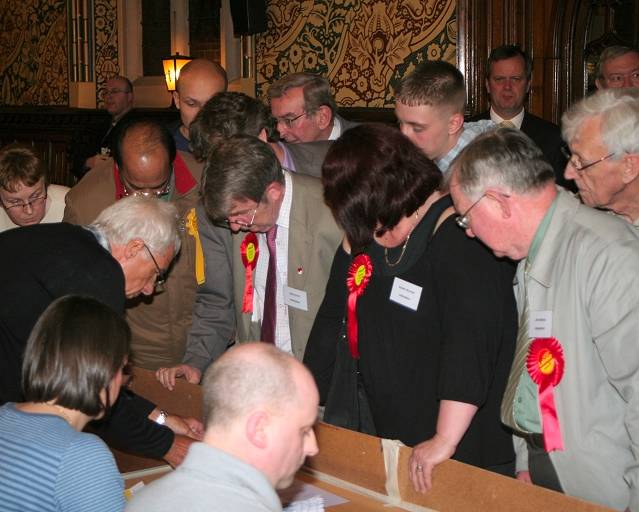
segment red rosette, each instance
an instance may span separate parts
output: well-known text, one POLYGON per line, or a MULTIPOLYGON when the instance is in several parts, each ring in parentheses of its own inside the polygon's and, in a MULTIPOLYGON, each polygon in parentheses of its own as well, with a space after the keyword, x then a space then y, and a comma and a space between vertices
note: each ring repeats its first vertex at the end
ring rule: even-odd
POLYGON ((356 310, 357 298, 362 295, 371 278, 373 268, 371 260, 369 256, 365 254, 359 254, 353 260, 348 270, 346 282, 347 288, 349 293, 347 307, 347 337, 351 356, 356 359, 359 359, 358 342, 358 327, 356 310))
POLYGON ((245 284, 243 298, 242 313, 252 313, 253 309, 253 299, 254 293, 253 278, 253 274, 259 254, 259 246, 257 236, 251 232, 246 235, 240 247, 242 261, 245 267, 245 284))
POLYGON ((554 387, 559 384, 563 376, 565 364, 563 349, 557 338, 535 338, 530 345, 526 363, 528 372, 532 380, 538 387, 545 450, 549 452, 564 449, 554 398, 554 387))

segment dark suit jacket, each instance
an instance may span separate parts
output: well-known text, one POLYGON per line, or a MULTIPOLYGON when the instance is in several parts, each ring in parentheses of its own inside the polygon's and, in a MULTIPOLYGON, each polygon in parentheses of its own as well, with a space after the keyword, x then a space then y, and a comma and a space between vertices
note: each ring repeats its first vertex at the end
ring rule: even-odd
MULTIPOLYGON (((556 182, 560 185, 570 190, 575 191, 576 189, 573 181, 564 179, 564 172, 567 161, 560 148, 564 145, 561 135, 560 128, 555 124, 527 112, 525 112, 523 121, 520 130, 533 140, 541 150, 548 161, 552 165, 555 175, 556 182)), ((472 121, 476 121, 482 119, 490 119, 490 111, 486 111, 470 119, 472 121)))
POLYGON ((332 142, 328 140, 317 141, 304 143, 298 143, 292 144, 283 142, 284 147, 290 154, 294 164, 294 172, 317 177, 321 177, 321 170, 323 162, 332 142))
MULTIPOLYGON (((22 400, 21 381, 22 358, 27 339, 38 318, 54 299, 71 294, 90 296, 102 302, 120 314, 124 313, 125 298, 124 277, 121 266, 97 241, 92 233, 81 227, 63 223, 54 223, 13 229, 0 234, 0 341, 0 403, 22 400)), ((112 416, 98 427, 119 446, 139 454, 160 458, 170 447, 173 441, 171 430, 158 426, 146 419, 154 405, 132 394, 123 393, 112 409, 112 416)))

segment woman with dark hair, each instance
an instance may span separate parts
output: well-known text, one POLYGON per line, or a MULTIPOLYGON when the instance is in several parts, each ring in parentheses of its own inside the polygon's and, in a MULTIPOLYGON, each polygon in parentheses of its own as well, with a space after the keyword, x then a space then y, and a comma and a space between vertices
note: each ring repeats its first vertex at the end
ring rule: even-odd
POLYGON ((497 260, 480 242, 468 238, 455 222, 451 199, 440 191, 442 176, 438 168, 395 128, 382 125, 362 125, 345 132, 330 148, 323 166, 324 196, 346 238, 336 253, 323 302, 310 335, 304 359, 316 378, 328 422, 404 442, 414 448, 408 465, 411 479, 417 491, 425 492, 430 487, 432 467, 451 457, 457 460, 514 476, 514 454, 510 433, 501 424, 498 412, 513 355, 517 327, 512 285, 513 267, 507 262, 497 260))
POLYGON ((39 319, 30 335, 25 351, 22 382, 26 402, 8 403, 0 408, 0 486, 3 490, 0 502, 2 511, 119 511, 124 509, 123 481, 110 451, 97 436, 81 432, 88 422, 106 415, 119 394, 123 370, 130 348, 130 331, 126 322, 111 309, 94 299, 76 296, 66 296, 52 302, 39 319))

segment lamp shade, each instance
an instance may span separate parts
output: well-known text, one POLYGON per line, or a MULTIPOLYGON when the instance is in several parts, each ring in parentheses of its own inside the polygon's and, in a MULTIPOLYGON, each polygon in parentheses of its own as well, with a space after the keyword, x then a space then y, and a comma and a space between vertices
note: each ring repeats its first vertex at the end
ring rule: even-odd
POLYGON ((193 59, 188 56, 184 56, 176 52, 176 54, 163 59, 163 68, 168 91, 174 91, 176 88, 176 84, 181 68, 193 59))

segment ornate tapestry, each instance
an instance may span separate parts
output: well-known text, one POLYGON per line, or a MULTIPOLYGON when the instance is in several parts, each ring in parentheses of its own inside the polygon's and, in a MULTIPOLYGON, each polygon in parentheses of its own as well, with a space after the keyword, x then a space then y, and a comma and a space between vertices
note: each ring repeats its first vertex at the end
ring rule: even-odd
POLYGON ((456 0, 267 0, 267 31, 256 37, 257 73, 257 95, 264 98, 272 82, 289 73, 303 71, 320 74, 328 77, 339 105, 361 107, 384 107, 393 105, 393 85, 422 60, 444 60, 456 64, 457 25, 455 14, 456 0))
POLYGON ((67 31, 66 4, 65 0, 29 0, 27 1, 2 1, 0 11, 0 56, 1 105, 68 105, 67 31))
POLYGON ((116 0, 95 0, 95 7, 94 15, 95 23, 95 69, 96 91, 96 104, 98 108, 103 108, 102 91, 106 81, 110 78, 120 73, 118 58, 117 8, 117 4, 116 0))

